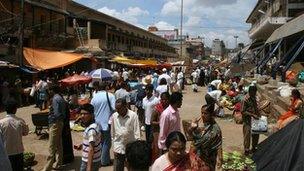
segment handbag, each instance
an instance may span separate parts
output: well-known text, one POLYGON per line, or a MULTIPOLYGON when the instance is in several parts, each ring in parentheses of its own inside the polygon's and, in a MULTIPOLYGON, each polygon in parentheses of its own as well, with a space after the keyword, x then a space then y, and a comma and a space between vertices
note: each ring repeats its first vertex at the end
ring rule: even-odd
POLYGON ((252 118, 251 126, 251 130, 253 134, 260 134, 264 133, 268 131, 268 125, 267 118, 266 116, 262 116, 258 119, 256 119, 252 118))
POLYGON ((111 115, 113 114, 115 110, 112 108, 109 98, 108 92, 106 92, 107 102, 110 109, 111 115))

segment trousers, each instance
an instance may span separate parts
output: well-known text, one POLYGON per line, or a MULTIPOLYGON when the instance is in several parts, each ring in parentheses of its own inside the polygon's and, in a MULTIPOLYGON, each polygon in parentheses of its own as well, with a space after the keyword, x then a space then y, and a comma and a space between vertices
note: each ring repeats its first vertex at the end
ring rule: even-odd
POLYGON ((12 155, 8 156, 12 167, 12 171, 22 171, 23 169, 23 164, 24 166, 23 161, 23 153, 19 153, 21 154, 12 155))
POLYGON ((252 149, 255 150, 256 150, 259 140, 259 134, 252 134, 251 131, 251 126, 247 124, 243 124, 243 131, 244 145, 244 149, 245 151, 249 151, 250 149, 251 141, 251 137, 252 139, 252 149))
POLYGON ((116 153, 113 155, 115 156, 114 161, 113 171, 124 171, 125 162, 126 158, 124 154, 120 154, 116 153))
POLYGON ((50 129, 49 136, 49 155, 47 159, 47 163, 43 170, 45 171, 49 171, 52 170, 53 164, 55 163, 55 168, 61 167, 59 166, 62 165, 63 157, 62 137, 63 122, 64 121, 60 120, 50 125, 49 131, 50 129), (54 162, 56 161, 56 163, 54 162))
POLYGON ((101 131, 102 135, 102 143, 101 141, 102 145, 101 158, 101 165, 110 165, 111 160, 110 156, 111 140, 111 135, 110 130, 106 130, 108 131, 101 131))

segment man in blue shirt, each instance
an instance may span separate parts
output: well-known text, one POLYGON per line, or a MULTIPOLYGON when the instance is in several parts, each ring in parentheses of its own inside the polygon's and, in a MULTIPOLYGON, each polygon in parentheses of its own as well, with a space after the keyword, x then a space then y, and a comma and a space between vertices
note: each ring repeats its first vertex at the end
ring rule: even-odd
POLYGON ((107 86, 105 82, 100 83, 100 89, 101 90, 96 93, 91 101, 91 103, 94 107, 94 111, 95 121, 97 123, 101 126, 102 140, 101 166, 109 166, 110 164, 110 158, 111 138, 110 129, 109 125, 109 121, 111 116, 114 112, 115 106, 115 96, 111 93, 107 92, 106 89, 107 86))
POLYGON ((61 94, 60 93, 60 87, 56 85, 54 85, 51 89, 52 100, 52 104, 50 109, 49 118, 49 131, 50 129, 49 136, 49 150, 50 154, 47 159, 47 163, 44 169, 42 170, 47 171, 49 171, 53 169, 53 165, 55 161, 56 154, 58 155, 56 159, 56 161, 54 169, 58 169, 61 167, 63 159, 62 135, 63 125, 63 120, 66 114, 66 103, 61 94))

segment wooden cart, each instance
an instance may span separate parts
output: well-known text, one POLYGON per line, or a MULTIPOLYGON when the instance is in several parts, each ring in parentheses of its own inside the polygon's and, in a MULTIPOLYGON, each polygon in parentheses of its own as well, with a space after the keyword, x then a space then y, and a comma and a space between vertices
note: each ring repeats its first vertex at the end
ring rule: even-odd
POLYGON ((35 133, 38 135, 42 135, 43 128, 44 129, 49 129, 48 118, 48 112, 42 112, 40 113, 32 114, 32 121, 35 127, 35 133))

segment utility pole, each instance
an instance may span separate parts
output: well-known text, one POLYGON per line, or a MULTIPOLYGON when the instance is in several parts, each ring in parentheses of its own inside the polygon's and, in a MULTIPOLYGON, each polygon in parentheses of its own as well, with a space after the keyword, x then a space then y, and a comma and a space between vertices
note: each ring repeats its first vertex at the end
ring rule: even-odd
POLYGON ((17 56, 18 60, 19 66, 22 66, 23 64, 23 47, 24 31, 24 0, 21 0, 20 8, 19 25, 18 34, 19 38, 18 47, 18 54, 17 52, 18 58, 17 56))
POLYGON ((182 50, 183 46, 182 48, 183 41, 182 39, 183 31, 183 0, 181 0, 181 16, 180 31, 180 58, 182 58, 183 54, 183 48, 182 50))
POLYGON ((236 41, 236 46, 235 50, 237 51, 238 46, 237 41, 237 40, 239 36, 234 36, 234 37, 236 41))

